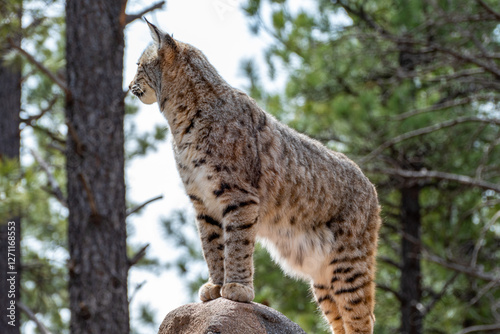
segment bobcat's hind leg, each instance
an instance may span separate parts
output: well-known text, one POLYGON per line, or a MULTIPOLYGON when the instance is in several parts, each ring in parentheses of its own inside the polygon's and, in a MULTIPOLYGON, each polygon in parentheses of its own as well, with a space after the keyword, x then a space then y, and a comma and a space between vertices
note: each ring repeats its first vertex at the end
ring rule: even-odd
POLYGON ((345 334, 359 333, 360 334, 372 334, 375 320, 374 315, 375 292, 374 275, 374 256, 373 252, 369 252, 363 256, 359 256, 355 255, 351 256, 338 257, 332 260, 327 270, 332 273, 331 280, 331 289, 330 296, 333 297, 344 325, 345 334))
POLYGON ((373 313, 374 287, 374 283, 371 281, 359 282, 355 285, 351 285, 344 287, 337 288, 334 290, 335 300, 337 304, 343 320, 346 334, 356 333, 365 334, 372 334, 373 332, 375 318, 373 313))
MULTIPOLYGON (((199 296, 202 301, 209 301, 221 297, 220 291, 224 282, 224 245, 222 224, 206 214, 202 213, 199 213, 197 217, 197 223, 201 240, 203 252, 209 271, 209 281, 202 286, 199 291, 199 296)), ((197 210, 197 212, 203 212, 202 210, 197 210)))
MULTIPOLYGON (((318 298, 332 299, 338 309, 338 314, 334 319, 341 319, 343 324, 343 331, 339 328, 340 333, 351 334, 373 334, 375 319, 374 315, 375 295, 375 263, 378 231, 380 224, 379 205, 375 202, 370 209, 366 224, 361 224, 354 216, 349 226, 362 227, 356 230, 339 224, 331 226, 336 238, 337 244, 330 254, 322 272, 316 274, 316 288, 321 287, 328 291, 322 294, 318 293, 318 298)), ((337 330, 335 321, 332 325, 333 330, 337 330)))
POLYGON ((334 251, 325 263, 322 270, 313 275, 313 291, 318 304, 335 334, 372 334, 374 325, 374 311, 375 295, 374 286, 375 250, 354 244, 348 246, 339 246, 340 251, 334 251))
POLYGON ((358 267, 344 263, 342 266, 328 266, 328 270, 332 272, 333 274, 330 282, 316 283, 313 286, 314 295, 318 304, 335 334, 372 334, 374 325, 374 285, 372 275, 368 272, 364 272, 358 267))
POLYGON ((341 314, 334 299, 334 292, 330 284, 318 284, 314 283, 312 287, 313 287, 313 292, 316 300, 327 321, 332 328, 334 334, 345 334, 345 332, 341 314))

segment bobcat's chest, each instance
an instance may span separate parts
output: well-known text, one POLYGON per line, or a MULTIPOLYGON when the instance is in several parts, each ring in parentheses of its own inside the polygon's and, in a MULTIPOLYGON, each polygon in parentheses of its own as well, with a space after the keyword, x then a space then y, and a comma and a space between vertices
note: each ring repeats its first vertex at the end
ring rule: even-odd
POLYGON ((174 152, 178 170, 187 193, 192 198, 197 198, 201 200, 209 211, 213 211, 213 216, 218 216, 218 204, 213 193, 214 189, 217 188, 218 178, 216 174, 209 164, 206 157, 199 155, 197 151, 191 150, 189 148, 181 149, 174 144, 174 152))

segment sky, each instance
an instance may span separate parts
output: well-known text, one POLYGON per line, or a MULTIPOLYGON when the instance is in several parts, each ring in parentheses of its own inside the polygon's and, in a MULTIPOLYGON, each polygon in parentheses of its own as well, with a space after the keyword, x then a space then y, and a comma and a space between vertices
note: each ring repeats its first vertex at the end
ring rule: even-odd
MULTIPOLYGON (((200 49, 228 83, 240 89, 244 89, 248 82, 243 75, 241 68, 241 60, 251 58, 263 63, 263 50, 270 40, 268 36, 253 36, 248 28, 248 21, 239 7, 243 4, 244 0, 168 0, 165 9, 146 14, 146 18, 164 31, 174 35, 174 38, 190 44, 200 49)), ((175 258, 176 250, 168 244, 160 224, 161 217, 168 217, 173 210, 185 208, 192 211, 189 200, 183 189, 175 164, 169 134, 167 140, 159 146, 158 152, 150 153, 144 158, 137 158, 127 166, 127 198, 136 203, 141 203, 158 195, 163 195, 163 199, 148 205, 140 214, 131 216, 128 222, 132 224, 133 235, 128 239, 135 245, 144 245, 150 243, 147 255, 158 258, 162 263, 175 258)), ((132 325, 137 320, 139 304, 146 304, 152 307, 156 313, 155 322, 159 325, 164 316, 170 311, 182 305, 192 301, 186 287, 173 269, 159 273, 146 270, 133 269, 130 274, 129 283, 130 297, 134 296, 131 305, 132 325), (137 284, 142 284, 141 288, 136 291, 137 284)), ((136 20, 127 27, 125 33, 126 40, 124 86, 128 85, 135 75, 137 61, 142 52, 151 41, 148 26, 141 20, 136 20)), ((157 104, 149 105, 140 104, 140 110, 134 121, 139 131, 152 131, 157 124, 167 126, 167 122, 160 113, 157 104)), ((154 2, 144 1, 128 8, 127 13, 134 13, 154 2)))

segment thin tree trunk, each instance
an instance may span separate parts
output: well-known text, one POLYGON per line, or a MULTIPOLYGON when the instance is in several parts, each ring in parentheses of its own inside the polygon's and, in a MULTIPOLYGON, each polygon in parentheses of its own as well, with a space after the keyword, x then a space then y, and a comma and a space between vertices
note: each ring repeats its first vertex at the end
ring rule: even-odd
MULTIPOLYGON (((423 317, 418 307, 421 302, 421 279, 420 256, 421 251, 420 247, 421 221, 419 196, 421 188, 417 183, 410 186, 404 185, 401 189, 401 224, 402 228, 401 263, 400 293, 401 299, 401 334, 421 334, 423 331, 422 323, 423 317)), ((411 52, 411 47, 408 45, 400 44, 399 63, 402 70, 406 72, 412 72, 422 59, 418 54, 411 52)), ((412 83, 412 89, 408 103, 408 105, 414 105, 416 97, 416 88, 412 83)), ((413 164, 411 167, 418 171, 420 166, 413 164)))
POLYGON ((68 123, 67 163, 69 220, 68 236, 70 256, 69 267, 69 285, 71 316, 71 332, 75 334, 114 334, 125 334, 129 332, 129 320, 127 290, 128 265, 126 251, 124 160, 124 135, 123 130, 124 108, 124 96, 122 88, 124 41, 123 33, 126 1, 86 0, 72 0, 66 2, 67 44, 67 84, 71 94, 67 101, 66 112, 68 123))
MULTIPOLYGON (((12 216, 0 217, 0 333, 11 334, 18 334, 20 323, 20 310, 18 306, 20 298, 20 276, 21 272, 20 257, 20 250, 21 230, 19 213, 11 213, 12 216)), ((0 160, 15 159, 19 164, 20 134, 19 128, 20 122, 21 98, 21 68, 7 67, 1 63, 2 55, 9 50, 5 45, 0 45, 0 156, 0 160)), ((20 43, 20 38, 15 38, 16 43, 20 43)))
POLYGON ((419 197, 420 193, 420 187, 416 185, 410 187, 401 189, 401 219, 403 236, 402 239, 402 261, 400 291, 401 301, 401 333, 406 334, 420 334, 423 332, 422 323, 422 314, 418 308, 421 298, 422 292, 421 290, 420 245, 421 221, 419 197))

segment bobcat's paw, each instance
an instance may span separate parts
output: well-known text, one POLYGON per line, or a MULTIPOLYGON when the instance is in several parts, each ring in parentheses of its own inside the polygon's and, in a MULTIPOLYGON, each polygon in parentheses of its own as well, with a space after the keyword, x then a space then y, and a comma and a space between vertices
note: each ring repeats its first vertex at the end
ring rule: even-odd
POLYGON ((242 302, 250 302, 255 298, 254 290, 252 285, 245 285, 238 283, 227 283, 223 285, 223 286, 220 292, 222 297, 228 299, 235 301, 242 302))
POLYGON ((199 294, 200 300, 204 302, 212 300, 221 297, 221 286, 219 285, 214 284, 210 282, 208 282, 201 286, 199 290, 199 294))

